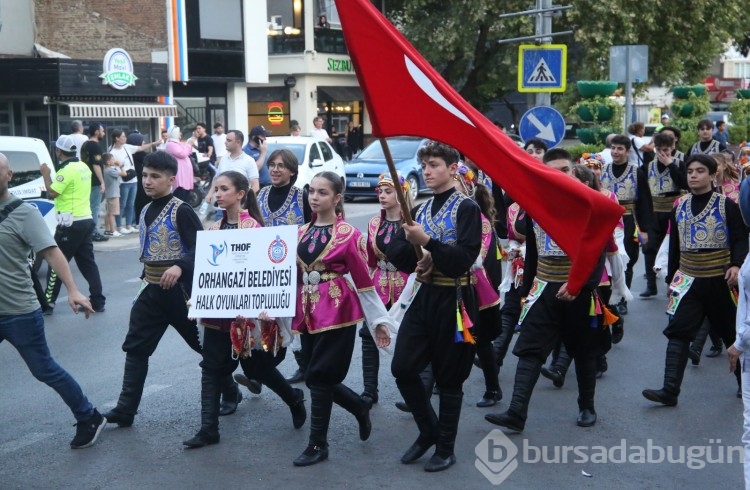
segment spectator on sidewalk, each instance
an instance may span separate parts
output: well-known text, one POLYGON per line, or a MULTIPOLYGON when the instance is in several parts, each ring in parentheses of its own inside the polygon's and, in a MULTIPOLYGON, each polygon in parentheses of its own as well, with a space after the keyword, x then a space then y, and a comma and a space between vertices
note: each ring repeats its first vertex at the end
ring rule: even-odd
POLYGON ((103 126, 99 123, 95 123, 90 125, 88 130, 89 138, 82 143, 82 147, 78 151, 81 161, 85 162, 92 173, 91 182, 90 205, 94 226, 91 240, 99 242, 108 240, 108 238, 100 233, 98 227, 98 220, 102 199, 106 191, 106 187, 103 177, 103 169, 101 140, 105 135, 103 126))
POLYGON ((106 188, 105 199, 106 197, 106 208, 105 235, 108 237, 119 237, 123 235, 115 229, 116 218, 120 213, 120 183, 122 178, 127 174, 119 165, 114 156, 109 153, 105 153, 102 157, 105 165, 105 171, 104 176, 106 188))

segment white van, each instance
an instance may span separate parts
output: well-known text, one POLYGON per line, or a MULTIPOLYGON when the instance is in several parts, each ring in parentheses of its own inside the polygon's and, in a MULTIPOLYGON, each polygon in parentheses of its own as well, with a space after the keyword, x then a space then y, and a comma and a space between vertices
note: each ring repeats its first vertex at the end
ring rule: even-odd
POLYGON ((0 152, 8 158, 14 176, 9 184, 9 191, 14 195, 23 199, 38 208, 53 235, 57 225, 56 213, 53 201, 47 199, 46 189, 40 171, 40 165, 45 162, 52 170, 52 176, 54 180, 54 165, 46 145, 42 140, 27 137, 0 136, 0 152))

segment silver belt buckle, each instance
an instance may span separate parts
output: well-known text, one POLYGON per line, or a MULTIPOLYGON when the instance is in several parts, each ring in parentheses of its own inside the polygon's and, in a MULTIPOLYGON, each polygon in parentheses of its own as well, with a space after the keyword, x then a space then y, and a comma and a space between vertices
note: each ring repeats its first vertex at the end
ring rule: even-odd
POLYGON ((321 276, 320 272, 316 271, 311 271, 309 272, 303 272, 303 284, 308 285, 312 285, 314 286, 319 284, 321 280, 321 276))

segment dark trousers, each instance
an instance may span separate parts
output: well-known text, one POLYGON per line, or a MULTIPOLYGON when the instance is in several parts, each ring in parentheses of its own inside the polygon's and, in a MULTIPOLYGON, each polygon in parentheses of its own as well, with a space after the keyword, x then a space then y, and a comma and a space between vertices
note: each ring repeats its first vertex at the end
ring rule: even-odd
MULTIPOLYGON (((670 217, 670 213, 658 212, 654 212, 654 226, 653 233, 650 234, 648 243, 643 248, 645 273, 649 281, 655 281, 656 275, 654 268, 656 256, 663 241, 666 236, 670 217)), ((624 237, 627 241, 627 236, 624 237)))
POLYGON ((721 337, 727 348, 735 342, 736 307, 732 298, 730 290, 723 276, 717 276, 709 278, 696 278, 688 291, 682 299, 675 313, 671 318, 663 333, 667 338, 692 341, 696 336, 705 317, 721 337))
MULTIPOLYGON (((90 301, 95 310, 103 308, 106 300, 102 292, 102 285, 98 267, 95 261, 92 237, 93 223, 91 219, 75 221, 68 227, 58 226, 54 238, 60 250, 69 262, 74 259, 79 270, 89 285, 90 301)), ((50 268, 48 272, 48 277, 46 293, 46 298, 49 303, 54 303, 59 295, 61 282, 54 271, 50 268)))
POLYGON ((354 348, 356 336, 356 325, 352 325, 312 334, 306 333, 301 335, 302 354, 307 366, 306 376, 305 380, 307 385, 334 385, 342 382, 348 373, 354 348))
POLYGON ((168 326, 172 325, 179 334, 194 351, 201 353, 201 347, 196 321, 188 319, 188 308, 186 303, 188 296, 182 284, 178 282, 173 288, 166 290, 157 284, 148 284, 140 293, 132 307, 130 316, 129 329, 122 347, 124 352, 142 357, 151 357, 168 326))
MULTIPOLYGON (((474 344, 455 341, 456 323, 456 289, 452 287, 437 286, 423 283, 402 320, 391 366, 392 373, 401 387, 416 381, 420 386, 419 375, 431 362, 436 382, 441 390, 460 391, 471 370, 475 351, 474 344)), ((467 312, 474 323, 478 320, 474 287, 462 287, 462 295, 467 312)))
POLYGON ((592 297, 591 293, 584 290, 572 301, 561 301, 555 297, 563 283, 548 283, 541 295, 531 307, 524 319, 520 333, 513 350, 514 355, 518 357, 531 357, 543 364, 558 342, 562 341, 571 357, 598 357, 606 353, 611 346, 611 339, 609 330, 600 326, 598 319, 589 316, 592 297))
POLYGON ((624 244, 625 250, 629 258, 625 271, 626 285, 630 288, 633 276, 633 268, 638 260, 639 252, 639 244, 635 237, 636 223, 633 215, 623 215, 624 227, 624 244))
POLYGON ((201 367, 215 376, 222 377, 232 374, 236 369, 238 365, 241 365, 244 373, 253 379, 262 379, 267 372, 276 368, 280 362, 284 360, 286 353, 286 348, 281 348, 275 356, 270 352, 258 349, 253 350, 251 357, 233 359, 230 333, 207 327, 204 333, 201 367))
POLYGON ((479 311, 479 324, 475 326, 476 338, 476 350, 485 381, 485 390, 488 392, 495 392, 499 391, 498 371, 498 366, 493 349, 493 340, 500 334, 501 326, 500 307, 497 305, 479 311))

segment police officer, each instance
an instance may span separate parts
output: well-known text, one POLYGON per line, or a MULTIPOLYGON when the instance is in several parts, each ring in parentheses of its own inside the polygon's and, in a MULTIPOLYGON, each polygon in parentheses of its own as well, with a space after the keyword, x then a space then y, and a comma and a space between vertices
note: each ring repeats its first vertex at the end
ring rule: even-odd
MULTIPOLYGON (((43 162, 40 168, 49 197, 54 199, 58 217, 58 225, 54 238, 59 248, 68 261, 74 258, 81 273, 89 284, 90 300, 94 311, 103 312, 105 308, 105 297, 102 293, 102 285, 98 268, 94 258, 92 235, 94 225, 90 207, 91 171, 88 166, 76 157, 77 148, 74 139, 67 135, 63 135, 58 138, 55 151, 60 167, 53 182, 51 178, 51 167, 43 162)), ((60 282, 56 273, 49 268, 46 295, 49 307, 44 314, 51 314, 60 289, 60 282)))

